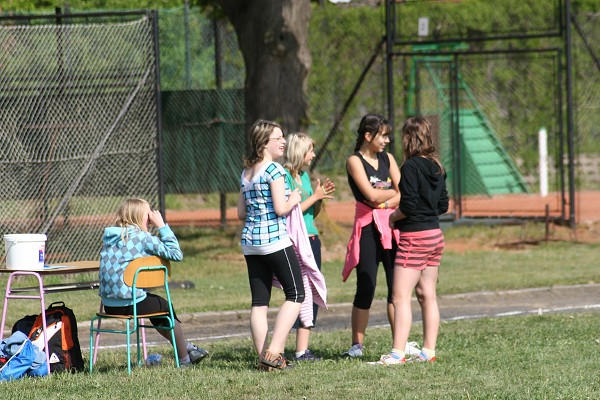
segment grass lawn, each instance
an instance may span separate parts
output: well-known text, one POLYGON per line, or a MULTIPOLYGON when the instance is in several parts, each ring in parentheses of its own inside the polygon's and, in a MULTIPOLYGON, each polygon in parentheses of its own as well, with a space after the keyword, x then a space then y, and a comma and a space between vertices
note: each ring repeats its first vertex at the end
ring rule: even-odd
MULTIPOLYGON (((600 382, 596 374, 600 368, 598 314, 582 313, 449 322, 442 325, 439 338, 438 361, 434 364, 414 364, 397 367, 383 367, 366 364, 389 350, 390 341, 388 328, 371 328, 365 361, 340 359, 349 331, 312 334, 311 345, 326 360, 316 363, 296 364, 293 370, 276 373, 266 373, 255 370, 256 359, 249 340, 231 340, 211 344, 211 357, 193 368, 178 371, 172 367, 172 353, 169 347, 158 348, 163 355, 163 365, 152 368, 135 368, 132 377, 128 377, 123 353, 102 352, 94 373, 60 374, 42 379, 26 379, 0 384, 3 399, 121 399, 193 399, 197 398, 218 399, 399 399, 600 399, 600 382)), ((416 325, 410 335, 420 341, 420 326, 416 325)), ((289 342, 288 349, 294 344, 289 342)))

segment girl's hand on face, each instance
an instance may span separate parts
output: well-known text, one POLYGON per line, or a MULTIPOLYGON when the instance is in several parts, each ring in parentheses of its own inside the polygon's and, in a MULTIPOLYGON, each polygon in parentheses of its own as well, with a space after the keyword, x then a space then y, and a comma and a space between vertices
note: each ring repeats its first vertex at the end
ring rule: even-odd
POLYGON ((149 212, 148 219, 149 223, 159 229, 165 226, 164 220, 159 210, 152 210, 149 212))
POLYGON ((327 199, 331 199, 335 198, 331 195, 335 190, 335 185, 328 179, 325 180, 323 184, 322 185, 319 179, 317 179, 316 187, 314 192, 316 195, 318 200, 327 199))

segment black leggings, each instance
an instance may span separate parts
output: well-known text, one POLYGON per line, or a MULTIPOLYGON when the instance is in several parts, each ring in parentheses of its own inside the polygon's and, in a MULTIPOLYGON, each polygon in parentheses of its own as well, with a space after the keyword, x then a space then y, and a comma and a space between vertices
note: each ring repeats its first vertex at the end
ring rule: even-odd
MULTIPOLYGON (((148 314, 160 312, 169 312, 169 305, 166 299, 160 296, 148 292, 146 298, 140 302, 137 303, 137 314, 148 314)), ((129 306, 122 306, 118 307, 104 306, 105 313, 120 315, 133 315, 133 305, 129 306)), ((149 318, 151 322, 154 326, 166 326, 168 321, 164 318, 149 318)), ((174 310, 173 309, 174 318, 179 321, 174 310)))
POLYGON ((277 278, 283 289, 286 301, 290 301, 298 303, 302 303, 305 296, 300 267, 296 256, 293 247, 289 247, 267 255, 245 255, 252 297, 252 306, 268 306, 270 301, 273 276, 277 278))
POLYGON ((356 308, 369 310, 371 306, 375 293, 379 263, 382 262, 386 276, 387 290, 387 303, 391 305, 392 301, 393 275, 394 262, 397 246, 393 239, 393 245, 391 250, 384 250, 381 242, 380 235, 374 223, 372 223, 362 228, 360 242, 360 251, 359 262, 356 268, 357 278, 356 292, 353 304, 356 308))

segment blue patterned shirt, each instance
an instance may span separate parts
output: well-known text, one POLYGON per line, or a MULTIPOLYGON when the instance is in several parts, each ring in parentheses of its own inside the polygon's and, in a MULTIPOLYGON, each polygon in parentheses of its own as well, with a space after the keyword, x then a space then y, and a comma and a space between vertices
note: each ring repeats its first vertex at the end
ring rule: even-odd
MULTIPOLYGON (((246 180, 242 174, 241 183, 241 188, 245 200, 246 210, 246 216, 244 228, 242 229, 241 241, 242 246, 258 246, 271 244, 288 238, 286 227, 286 216, 280 217, 275 213, 270 185, 274 180, 285 177, 285 170, 281 165, 275 162, 272 162, 265 165, 265 167, 254 176, 251 181, 246 180)), ((290 189, 286 186, 285 192, 286 198, 290 193, 290 189)))
MULTIPOLYGON (((123 282, 123 273, 129 262, 134 259, 150 255, 156 255, 172 261, 180 261, 184 258, 177 239, 168 224, 157 230, 160 238, 133 226, 127 228, 126 241, 121 238, 124 227, 107 227, 102 238, 103 244, 100 254, 99 287, 99 294, 104 305, 117 307, 122 306, 128 306, 133 304, 132 288, 123 282)), ((138 289, 136 295, 136 301, 141 301, 147 296, 144 290, 138 289)))

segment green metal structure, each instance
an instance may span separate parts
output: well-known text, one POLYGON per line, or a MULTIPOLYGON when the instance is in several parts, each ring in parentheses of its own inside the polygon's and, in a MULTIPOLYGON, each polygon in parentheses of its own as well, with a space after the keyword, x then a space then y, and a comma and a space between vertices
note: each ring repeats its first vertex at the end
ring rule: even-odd
MULTIPOLYGON (((446 166, 448 177, 448 187, 451 194, 458 190, 464 195, 492 195, 514 193, 528 193, 528 188, 515 164, 503 147, 491 124, 480 108, 471 90, 461 77, 451 56, 425 55, 413 58, 409 81, 407 104, 407 115, 421 115, 429 118, 438 134, 438 144, 442 163, 446 166), (455 84, 458 99, 453 102, 452 88, 455 84), (455 126, 454 114, 458 114, 458 127, 455 126), (460 170, 460 179, 456 182, 456 170, 460 170), (460 149, 456 152, 455 143, 459 143, 460 149)), ((414 46, 416 51, 439 50, 438 45, 414 46)), ((459 48, 464 44, 455 44, 454 49, 459 48)))

